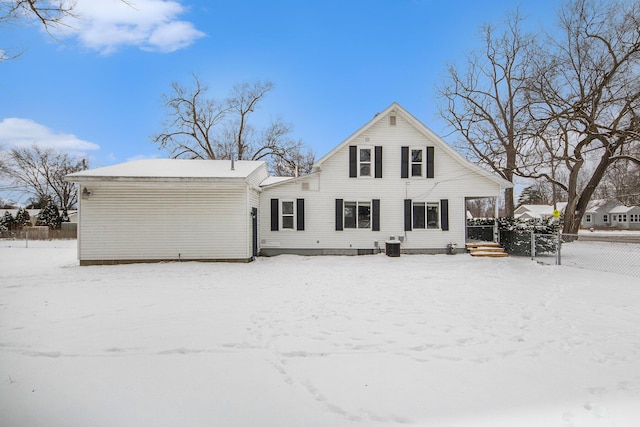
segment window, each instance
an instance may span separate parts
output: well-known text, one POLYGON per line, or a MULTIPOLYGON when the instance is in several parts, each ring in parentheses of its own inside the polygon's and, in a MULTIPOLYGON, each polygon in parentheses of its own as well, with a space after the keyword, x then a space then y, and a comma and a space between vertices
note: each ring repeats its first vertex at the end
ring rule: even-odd
POLYGON ((411 176, 422 176, 423 162, 423 149, 411 149, 411 176))
POLYGON ((617 214, 613 214, 612 217, 612 221, 617 222, 618 220, 618 216, 617 214))
POLYGON ((585 222, 590 223, 591 221, 591 214, 586 214, 585 217, 585 222))
POLYGON ((350 228, 367 229, 371 228, 371 202, 344 202, 344 228, 350 228))
POLYGON ((417 202, 413 204, 413 229, 422 229, 426 228, 425 204, 426 203, 422 203, 417 202))
POLYGON ((288 200, 271 199, 271 231, 288 230, 293 230, 304 231, 305 224, 304 211, 305 213, 304 199, 288 200))
POLYGON ((282 229, 294 229, 294 201, 282 201, 282 229))
POLYGON ((396 116, 390 115, 392 116, 389 116, 390 127, 391 126, 396 126, 396 116))
POLYGON ((439 229, 439 203, 435 202, 423 203, 425 202, 413 202, 413 220, 412 229, 439 229))
POLYGON ((359 148, 359 176, 371 176, 371 170, 372 148, 359 148))
POLYGON ((607 214, 603 214, 603 221, 605 222, 609 222, 609 215, 607 214))
POLYGON ((383 166, 382 146, 349 146, 349 177, 352 178, 364 177, 375 178, 382 178, 383 166))
POLYGON ((626 222, 627 220, 627 215, 625 214, 621 214, 619 217, 621 222, 626 222))
POLYGON ((427 228, 431 229, 435 229, 439 228, 439 218, 438 211, 439 207, 438 203, 427 203, 427 228))
POLYGON ((416 147, 402 146, 401 149, 401 171, 400 178, 406 178, 415 177, 434 178, 434 164, 435 148, 431 146, 421 147, 416 147))

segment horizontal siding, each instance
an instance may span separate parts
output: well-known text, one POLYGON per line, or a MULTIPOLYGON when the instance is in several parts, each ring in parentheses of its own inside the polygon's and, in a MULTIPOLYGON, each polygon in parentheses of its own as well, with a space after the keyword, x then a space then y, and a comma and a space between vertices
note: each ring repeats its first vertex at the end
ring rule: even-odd
POLYGON ((244 185, 218 186, 214 189, 209 186, 182 184, 119 184, 92 185, 89 199, 81 200, 81 221, 79 243, 79 260, 108 260, 203 259, 248 259, 250 241, 247 237, 247 223, 249 215, 238 214, 247 212, 247 193, 244 185))
POLYGON ((347 249, 372 249, 376 241, 381 245, 392 236, 405 236, 404 249, 441 249, 451 242, 464 245, 466 216, 465 197, 494 197, 499 195, 500 190, 497 184, 464 165, 441 148, 440 141, 430 141, 399 115, 395 126, 390 126, 388 118, 382 120, 358 137, 353 145, 383 146, 383 178, 348 178, 349 150, 346 146, 324 162, 321 171, 309 178, 309 191, 301 191, 303 179, 264 189, 261 200, 261 245, 266 248, 347 249), (438 202, 442 199, 449 199, 449 231, 433 230, 404 231, 404 198, 417 201, 438 202), (369 201, 380 198, 380 231, 350 229, 335 231, 335 198, 351 201, 369 201), (305 231, 282 230, 275 232, 270 231, 270 198, 292 199, 305 198, 305 231), (435 146, 435 175, 434 179, 420 178, 401 179, 401 146, 435 146))

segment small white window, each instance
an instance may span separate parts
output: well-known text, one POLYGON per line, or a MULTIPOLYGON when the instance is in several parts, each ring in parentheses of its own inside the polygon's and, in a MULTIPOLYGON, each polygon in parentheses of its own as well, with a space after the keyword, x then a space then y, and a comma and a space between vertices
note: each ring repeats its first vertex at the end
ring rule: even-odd
POLYGON ((282 229, 294 229, 294 201, 282 201, 282 229))
POLYGON ((412 148, 410 153, 411 157, 410 159, 411 163, 411 177, 419 177, 423 176, 423 158, 424 160, 423 151, 421 148, 412 148))
POLYGON ((389 120, 390 126, 396 126, 396 116, 392 115, 390 117, 389 115, 389 120))
POLYGON ((608 214, 603 214, 603 221, 605 222, 609 222, 609 218, 608 214))
POLYGON ((371 176, 371 169, 372 151, 372 147, 359 147, 359 176, 371 176))
POLYGON ((585 218, 585 222, 590 223, 591 221, 591 214, 586 214, 585 218))

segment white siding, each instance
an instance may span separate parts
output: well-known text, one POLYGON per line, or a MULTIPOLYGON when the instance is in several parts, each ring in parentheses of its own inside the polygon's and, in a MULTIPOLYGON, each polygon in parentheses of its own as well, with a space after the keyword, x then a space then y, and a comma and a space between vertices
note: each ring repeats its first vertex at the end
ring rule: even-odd
POLYGON ((246 259, 250 257, 250 238, 247 233, 250 216, 241 214, 248 211, 247 185, 241 182, 233 183, 174 183, 164 182, 128 183, 96 182, 90 183, 91 197, 80 201, 79 261, 210 259, 246 259))
POLYGON ((349 178, 349 147, 345 146, 325 160, 320 171, 308 177, 264 188, 261 200, 261 236, 263 248, 322 249, 373 249, 376 241, 382 246, 390 236, 405 236, 404 249, 444 249, 449 242, 464 245, 466 216, 465 197, 494 197, 500 194, 499 185, 468 167, 442 149, 439 141, 431 141, 397 113, 396 126, 390 126, 388 118, 384 118, 352 140, 351 145, 383 146, 383 178, 349 178), (366 202, 380 198, 380 232, 364 229, 346 229, 342 231, 335 231, 335 199, 366 202), (404 232, 404 199, 428 202, 437 202, 447 198, 449 206, 449 231, 424 229, 404 232), (270 202, 271 198, 284 199, 305 198, 305 231, 285 230, 270 232, 270 202), (422 178, 401 178, 401 146, 435 146, 435 175, 434 179, 422 178), (304 181, 309 181, 309 191, 302 191, 304 181))

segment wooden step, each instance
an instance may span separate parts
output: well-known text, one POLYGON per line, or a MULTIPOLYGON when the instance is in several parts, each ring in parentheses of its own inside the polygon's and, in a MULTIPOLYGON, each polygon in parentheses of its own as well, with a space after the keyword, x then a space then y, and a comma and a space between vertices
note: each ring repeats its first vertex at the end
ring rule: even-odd
POLYGON ((466 248, 469 249, 479 247, 501 247, 499 243, 495 242, 473 242, 469 243, 466 243, 466 248))
POLYGON ((475 252, 470 252, 470 255, 474 257, 506 257, 510 256, 508 254, 504 252, 486 251, 473 251, 475 252))
POLYGON ((504 252, 504 250, 499 243, 491 242, 474 242, 472 243, 466 243, 466 248, 470 255, 476 257, 508 257, 508 254, 504 252))

